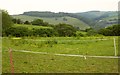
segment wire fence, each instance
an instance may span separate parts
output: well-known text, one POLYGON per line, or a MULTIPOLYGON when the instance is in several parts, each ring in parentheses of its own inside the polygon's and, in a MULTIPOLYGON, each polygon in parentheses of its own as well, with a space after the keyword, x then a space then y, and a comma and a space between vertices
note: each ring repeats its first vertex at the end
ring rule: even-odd
POLYGON ((116 59, 120 58, 120 56, 94 56, 88 55, 84 55, 70 54, 59 54, 55 53, 41 52, 30 51, 24 50, 11 50, 14 52, 20 52, 29 53, 40 54, 51 55, 60 56, 73 57, 81 57, 86 59, 87 58, 106 58, 109 59, 107 58, 113 59, 111 58, 116 59))

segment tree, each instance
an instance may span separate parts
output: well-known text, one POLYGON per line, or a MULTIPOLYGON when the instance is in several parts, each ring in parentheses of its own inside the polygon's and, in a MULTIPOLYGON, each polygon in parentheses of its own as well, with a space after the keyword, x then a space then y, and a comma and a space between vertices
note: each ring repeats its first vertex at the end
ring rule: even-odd
POLYGON ((66 24, 59 24, 55 26, 56 31, 59 33, 59 36, 75 36, 76 28, 75 29, 72 25, 66 24))
POLYGON ((2 29, 3 31, 12 26, 13 24, 11 16, 9 15, 7 11, 2 10, 2 29))
POLYGON ((42 19, 37 19, 33 21, 32 20, 32 25, 43 25, 44 24, 42 19))
POLYGON ((12 22, 16 24, 17 23, 17 19, 13 18, 12 21, 12 22))
POLYGON ((88 37, 89 36, 94 35, 92 36, 97 35, 97 31, 92 28, 89 28, 84 31, 87 32, 88 37))
POLYGON ((98 33, 101 34, 105 35, 106 36, 120 36, 120 25, 115 25, 105 28, 99 30, 98 33))
POLYGON ((10 36, 8 35, 19 37, 28 36, 33 32, 29 32, 31 31, 27 29, 29 28, 25 27, 19 26, 21 27, 17 26, 19 27, 12 27, 8 28, 5 32, 6 36, 10 36))
POLYGON ((28 21, 25 21, 24 24, 32 24, 28 21))
POLYGON ((64 16, 63 21, 67 21, 67 17, 66 19, 64 16))
POLYGON ((17 24, 22 24, 23 22, 21 19, 17 19, 17 24))

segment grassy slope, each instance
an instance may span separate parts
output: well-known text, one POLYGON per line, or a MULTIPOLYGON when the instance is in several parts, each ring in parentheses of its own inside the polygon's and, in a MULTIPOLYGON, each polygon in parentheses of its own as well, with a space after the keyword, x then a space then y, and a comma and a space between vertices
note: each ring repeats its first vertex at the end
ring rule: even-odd
POLYGON ((77 13, 77 14, 87 18, 94 19, 103 15, 104 14, 106 13, 104 12, 97 12, 87 11, 89 12, 77 13))
POLYGON ((118 19, 118 16, 109 16, 111 17, 104 18, 101 20, 106 20, 106 21, 114 19, 118 19))
MULTIPOLYGON (((108 24, 110 22, 109 20, 112 20, 112 19, 117 19, 118 16, 118 13, 116 11, 107 11, 106 13, 105 11, 100 11, 101 12, 89 11, 89 12, 77 13, 79 15, 88 18, 94 21, 93 22, 97 22, 95 23, 95 26, 93 26, 96 29, 104 28, 104 27, 110 26, 116 24, 116 23, 113 23, 113 24, 108 24), (97 21, 95 21, 96 18, 99 18, 97 21), (104 16, 104 18, 100 18, 101 16, 104 16), (107 15, 109 16, 107 17, 107 15), (101 22, 100 20, 102 20, 101 22), (105 17, 106 16, 106 17, 105 17), (100 22, 99 21, 100 21, 100 22)), ((94 24, 93 24, 94 25, 94 24)), ((92 26, 92 25, 91 26, 92 26)))
POLYGON ((28 25, 22 24, 15 24, 14 27, 27 27, 28 29, 39 28, 37 29, 41 28, 45 29, 46 28, 52 29, 52 27, 39 26, 28 25))
POLYGON ((18 16, 13 16, 14 18, 18 18, 23 20, 24 21, 28 20, 29 21, 33 21, 31 20, 38 19, 39 18, 44 20, 44 21, 49 23, 52 24, 56 25, 57 24, 61 23, 65 23, 73 25, 81 28, 81 29, 85 29, 90 27, 89 26, 83 22, 75 18, 69 17, 65 16, 67 17, 57 17, 57 21, 55 18, 47 18, 39 17, 35 17, 23 15, 16 15, 18 16), (68 21, 63 21, 63 18, 66 18, 67 20, 68 21))
POLYGON ((93 19, 98 18, 104 15, 105 17, 105 15, 109 15, 110 16, 105 18, 109 19, 111 17, 116 16, 114 17, 118 17, 118 12, 114 11, 102 11, 98 12, 92 11, 87 11, 89 12, 77 13, 77 14, 87 18, 93 19))
POLYGON ((113 19, 118 19, 118 16, 111 16, 109 17, 104 18, 100 19, 103 21, 101 22, 100 23, 99 21, 95 24, 98 25, 105 27, 110 26, 117 24, 117 22, 118 21, 113 19), (116 23, 110 24, 106 24, 113 21, 109 21, 112 20, 116 21, 116 23))

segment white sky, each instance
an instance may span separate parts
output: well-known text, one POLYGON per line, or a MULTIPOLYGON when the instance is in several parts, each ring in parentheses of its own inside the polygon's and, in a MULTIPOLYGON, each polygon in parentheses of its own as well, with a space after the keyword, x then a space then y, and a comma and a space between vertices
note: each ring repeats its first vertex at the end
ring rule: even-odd
POLYGON ((78 12, 82 12, 94 10, 107 11, 117 11, 118 9, 118 4, 119 0, 0 0, 0 9, 4 9, 8 11, 9 13, 9 14, 13 15, 14 14, 21 14, 26 11, 45 11, 60 12, 71 12, 73 13, 78 12))

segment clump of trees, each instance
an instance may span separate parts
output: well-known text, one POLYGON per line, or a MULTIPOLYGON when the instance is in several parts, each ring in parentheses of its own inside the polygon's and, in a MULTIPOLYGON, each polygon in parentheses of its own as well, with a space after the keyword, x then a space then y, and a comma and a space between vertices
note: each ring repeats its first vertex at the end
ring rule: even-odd
POLYGON ((34 28, 30 29, 26 27, 22 26, 13 26, 9 28, 5 31, 5 36, 14 36, 18 37, 29 36, 36 36, 45 37, 60 36, 60 37, 63 36, 75 36, 76 32, 76 30, 73 26, 66 24, 59 24, 53 27, 43 28, 42 27, 40 28, 34 28))
POLYGON ((58 32, 59 36, 75 36, 77 29, 72 26, 73 25, 65 24, 59 24, 55 26, 54 29, 58 32))
POLYGON ((99 30, 98 33, 106 36, 120 36, 120 25, 112 25, 114 26, 110 26, 106 28, 104 28, 99 30))
MULTIPOLYGON (((52 27, 52 29, 48 28, 35 28, 31 29, 31 30, 25 27, 14 27, 14 26, 7 29, 7 31, 5 31, 5 35, 7 36, 11 35, 12 36, 20 37, 25 36, 39 36, 44 37, 59 36, 75 36, 76 34, 77 29, 71 25, 67 24, 63 24, 53 25, 48 24, 50 23, 45 22, 41 19, 36 19, 31 22, 27 21, 25 21, 24 24, 30 24, 38 26, 43 26, 52 27)), ((13 22, 19 24, 21 24, 23 22, 19 19, 12 19, 13 22)))
POLYGON ((41 19, 36 19, 31 22, 32 25, 43 26, 49 26, 49 23, 45 22, 41 19))
POLYGON ((9 28, 8 27, 7 31, 5 31, 6 36, 13 36, 17 37, 30 36, 35 36, 46 37, 57 36, 57 33, 53 30, 55 29, 49 28, 35 28, 29 29, 26 27, 18 26, 14 26, 9 28))
POLYGON ((49 26, 49 23, 45 22, 41 19, 36 19, 30 22, 29 21, 25 21, 25 22, 20 19, 13 18, 12 21, 14 24, 25 24, 29 25, 33 24, 31 25, 44 26, 49 26))
POLYGON ((23 27, 12 27, 8 28, 5 32, 5 36, 12 36, 21 37, 30 35, 32 33, 27 29, 29 28, 23 27))
POLYGON ((30 25, 31 23, 32 22, 26 21, 25 20, 24 24, 30 25))
POLYGON ((24 23, 21 19, 17 19, 13 18, 12 21, 13 23, 18 24, 23 24, 24 23))
POLYGON ((91 36, 96 36, 98 34, 96 30, 92 28, 89 28, 85 30, 87 33, 86 35, 91 36))

